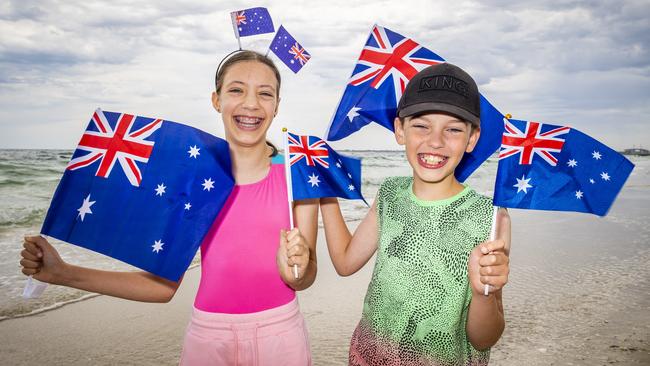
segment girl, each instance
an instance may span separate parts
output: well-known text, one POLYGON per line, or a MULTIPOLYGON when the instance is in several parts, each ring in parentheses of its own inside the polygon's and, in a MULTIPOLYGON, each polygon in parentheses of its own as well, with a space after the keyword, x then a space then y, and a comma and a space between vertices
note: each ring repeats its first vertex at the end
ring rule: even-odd
MULTIPOLYGON (((318 201, 312 200, 299 201, 293 207, 296 226, 288 232, 287 191, 282 160, 274 146, 266 141, 267 132, 278 110, 281 78, 278 70, 269 58, 253 51, 240 51, 229 57, 217 71, 212 101, 214 108, 221 114, 229 147, 236 185, 229 198, 201 245, 201 281, 196 295, 192 317, 185 336, 180 365, 212 364, 219 365, 308 365, 311 361, 305 322, 299 310, 295 292, 309 287, 315 279, 317 269, 315 246, 317 230, 318 201), (298 277, 293 274, 293 265, 298 266, 298 277)), ((53 247, 42 236, 25 237, 21 263, 23 273, 42 281, 137 301, 168 302, 174 295, 180 283, 169 281, 146 272, 112 272, 74 266, 63 261, 53 247)))

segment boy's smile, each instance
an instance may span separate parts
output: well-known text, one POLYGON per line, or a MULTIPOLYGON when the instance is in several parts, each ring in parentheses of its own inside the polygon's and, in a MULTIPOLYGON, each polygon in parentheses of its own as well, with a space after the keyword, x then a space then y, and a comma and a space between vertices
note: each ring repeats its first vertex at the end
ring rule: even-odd
POLYGON ((464 153, 472 151, 479 137, 479 130, 473 127, 468 123, 452 115, 443 113, 429 113, 410 117, 406 117, 403 123, 398 119, 395 120, 395 133, 398 143, 405 146, 407 159, 413 170, 413 191, 420 199, 433 200, 448 198, 461 191, 464 187, 455 179, 454 172, 461 160, 464 153))

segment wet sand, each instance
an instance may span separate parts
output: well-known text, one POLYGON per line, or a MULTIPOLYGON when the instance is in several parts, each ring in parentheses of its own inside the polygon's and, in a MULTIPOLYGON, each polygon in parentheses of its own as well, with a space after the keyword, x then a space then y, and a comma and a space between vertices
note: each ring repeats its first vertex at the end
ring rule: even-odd
MULTIPOLYGON (((507 324, 505 333, 492 352, 491 365, 650 365, 650 229, 646 228, 648 210, 632 202, 638 198, 631 194, 622 199, 625 210, 615 210, 605 219, 579 214, 512 211, 514 226, 510 282, 504 291, 507 324)), ((177 363, 182 339, 198 283, 199 271, 196 267, 188 272, 175 298, 168 304, 146 304, 99 296, 39 314, 0 322, 0 360, 6 365, 34 365, 43 364, 66 365, 172 365, 177 363)), ((372 269, 372 263, 351 277, 343 278, 337 276, 329 260, 321 232, 319 240, 319 271, 316 283, 298 296, 308 323, 315 365, 346 365, 349 338, 360 316, 363 298, 372 269)))

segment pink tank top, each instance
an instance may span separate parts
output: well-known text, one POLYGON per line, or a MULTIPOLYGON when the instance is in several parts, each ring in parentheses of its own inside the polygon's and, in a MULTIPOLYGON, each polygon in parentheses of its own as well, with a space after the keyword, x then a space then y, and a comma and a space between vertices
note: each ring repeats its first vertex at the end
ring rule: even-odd
POLYGON ((279 245, 280 229, 289 229, 289 219, 286 184, 283 164, 272 164, 268 176, 256 183, 235 186, 225 205, 206 236, 201 246, 201 279, 194 305, 197 309, 208 312, 236 314, 257 312, 281 306, 294 299, 295 291, 283 282, 279 274, 276 263, 276 255, 279 245))

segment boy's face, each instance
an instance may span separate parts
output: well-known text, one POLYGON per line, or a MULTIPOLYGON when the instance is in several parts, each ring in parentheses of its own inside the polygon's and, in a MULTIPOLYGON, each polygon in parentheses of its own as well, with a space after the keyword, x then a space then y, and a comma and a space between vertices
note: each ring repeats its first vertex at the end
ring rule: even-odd
POLYGON ((397 117, 394 122, 396 140, 401 145, 405 145, 407 159, 413 170, 414 178, 424 183, 437 183, 451 180, 455 180, 454 173, 455 169, 460 162, 465 152, 471 152, 477 143, 480 133, 479 128, 471 128, 470 124, 451 115, 440 113, 428 113, 418 116, 406 117, 403 124, 397 117))

